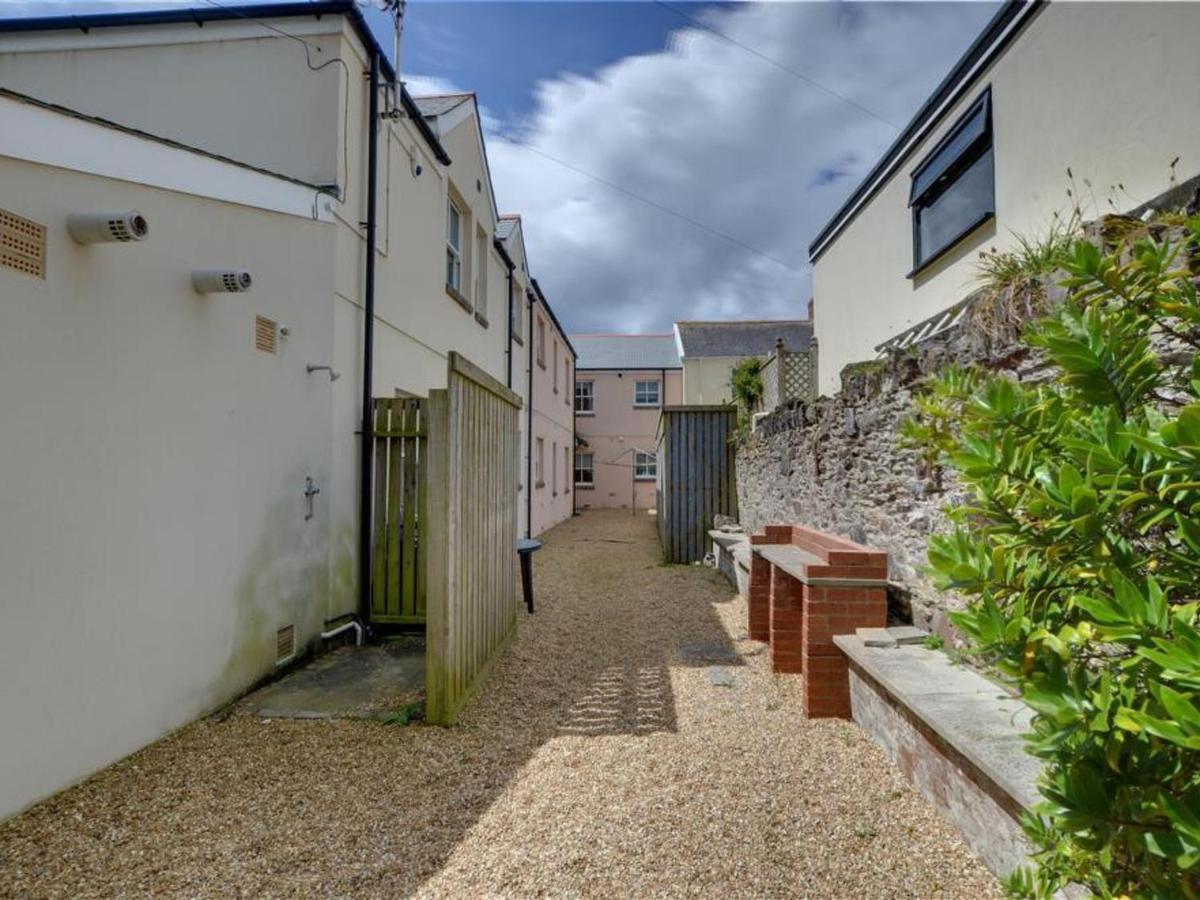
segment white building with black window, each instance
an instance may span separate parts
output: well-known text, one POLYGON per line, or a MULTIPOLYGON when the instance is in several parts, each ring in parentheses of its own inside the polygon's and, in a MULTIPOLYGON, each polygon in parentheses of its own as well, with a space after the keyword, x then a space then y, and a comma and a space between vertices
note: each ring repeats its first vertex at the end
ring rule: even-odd
POLYGON ((977 286, 979 252, 1013 246, 1017 236, 1040 236, 1077 208, 1085 218, 1133 210, 1200 174, 1200 107, 1193 88, 1200 80, 1200 60, 1194 45, 1200 30, 1200 6, 1187 3, 1115 3, 1007 2, 808 248, 813 271, 815 333, 820 342, 819 379, 822 393, 837 391, 843 366, 873 357, 887 340, 957 304, 977 286))

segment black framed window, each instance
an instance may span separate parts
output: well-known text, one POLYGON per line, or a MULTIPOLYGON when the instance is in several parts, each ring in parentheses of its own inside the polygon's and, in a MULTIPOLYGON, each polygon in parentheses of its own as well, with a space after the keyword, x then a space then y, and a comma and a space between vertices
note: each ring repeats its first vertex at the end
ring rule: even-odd
POLYGON ((994 161, 990 93, 987 89, 913 172, 910 199, 913 217, 914 271, 932 261, 970 232, 995 215, 994 161))

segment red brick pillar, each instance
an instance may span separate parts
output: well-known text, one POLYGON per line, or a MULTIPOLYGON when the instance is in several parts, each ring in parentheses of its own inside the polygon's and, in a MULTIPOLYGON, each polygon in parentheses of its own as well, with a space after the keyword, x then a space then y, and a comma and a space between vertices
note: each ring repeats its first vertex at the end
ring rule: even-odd
POLYGON ((752 550, 754 546, 773 544, 782 544, 790 542, 792 529, 788 526, 767 525, 761 534, 750 535, 751 547, 751 554, 747 603, 748 609, 748 631, 751 639, 765 642, 769 640, 770 632, 770 619, 771 565, 752 550))
POLYGON ((825 562, 807 565, 802 626, 802 669, 804 676, 804 708, 806 717, 850 717, 848 661, 833 642, 834 635, 853 634, 859 627, 885 627, 887 623, 886 579, 887 561, 885 553, 805 529, 794 529, 793 542, 825 562))
POLYGON ((799 580, 778 567, 772 567, 769 612, 770 629, 769 634, 772 671, 783 673, 799 673, 803 671, 803 639, 804 597, 805 585, 799 580))

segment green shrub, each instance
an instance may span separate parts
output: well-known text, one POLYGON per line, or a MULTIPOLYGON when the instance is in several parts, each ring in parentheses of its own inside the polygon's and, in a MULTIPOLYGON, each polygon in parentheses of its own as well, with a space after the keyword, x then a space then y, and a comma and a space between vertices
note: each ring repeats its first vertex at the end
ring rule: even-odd
POLYGON ((929 560, 939 586, 968 595, 971 605, 953 618, 981 658, 1013 681, 1035 712, 1028 750, 1047 763, 1040 786, 1043 801, 1025 828, 1038 849, 1036 870, 1018 872, 1007 885, 1012 893, 1041 897, 1074 880, 1103 896, 1200 897, 1200 362, 1200 303, 1186 264, 1200 243, 1200 220, 1190 220, 1184 239, 1160 243, 1147 238, 1109 254, 1079 239, 1061 256, 1069 299, 1025 331, 1023 341, 1044 352, 1059 374, 1041 385, 1021 384, 1000 373, 950 371, 930 385, 906 434, 910 442, 925 440, 956 471, 970 498, 950 511, 954 529, 930 541, 929 560))

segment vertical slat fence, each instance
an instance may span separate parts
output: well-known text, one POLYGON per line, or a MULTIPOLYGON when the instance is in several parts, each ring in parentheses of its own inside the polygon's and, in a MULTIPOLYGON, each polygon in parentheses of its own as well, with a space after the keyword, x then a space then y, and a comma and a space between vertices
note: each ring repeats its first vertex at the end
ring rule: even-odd
POLYGON ((704 558, 709 543, 707 533, 716 514, 737 515, 734 436, 736 429, 736 409, 728 406, 664 407, 660 429, 659 464, 661 482, 658 509, 660 538, 665 561, 687 564, 704 558))
POLYGON ((375 526, 371 620, 374 625, 423 625, 426 617, 426 589, 420 561, 423 554, 421 533, 424 522, 426 501, 425 444, 427 437, 423 400, 414 398, 380 398, 375 400, 374 431, 375 484, 374 515, 375 526))
POLYGON ((427 577, 426 721, 448 725, 516 626, 518 607, 517 574, 517 494, 520 397, 455 352, 450 354, 447 389, 432 391, 426 405, 429 438, 428 451, 427 577))

